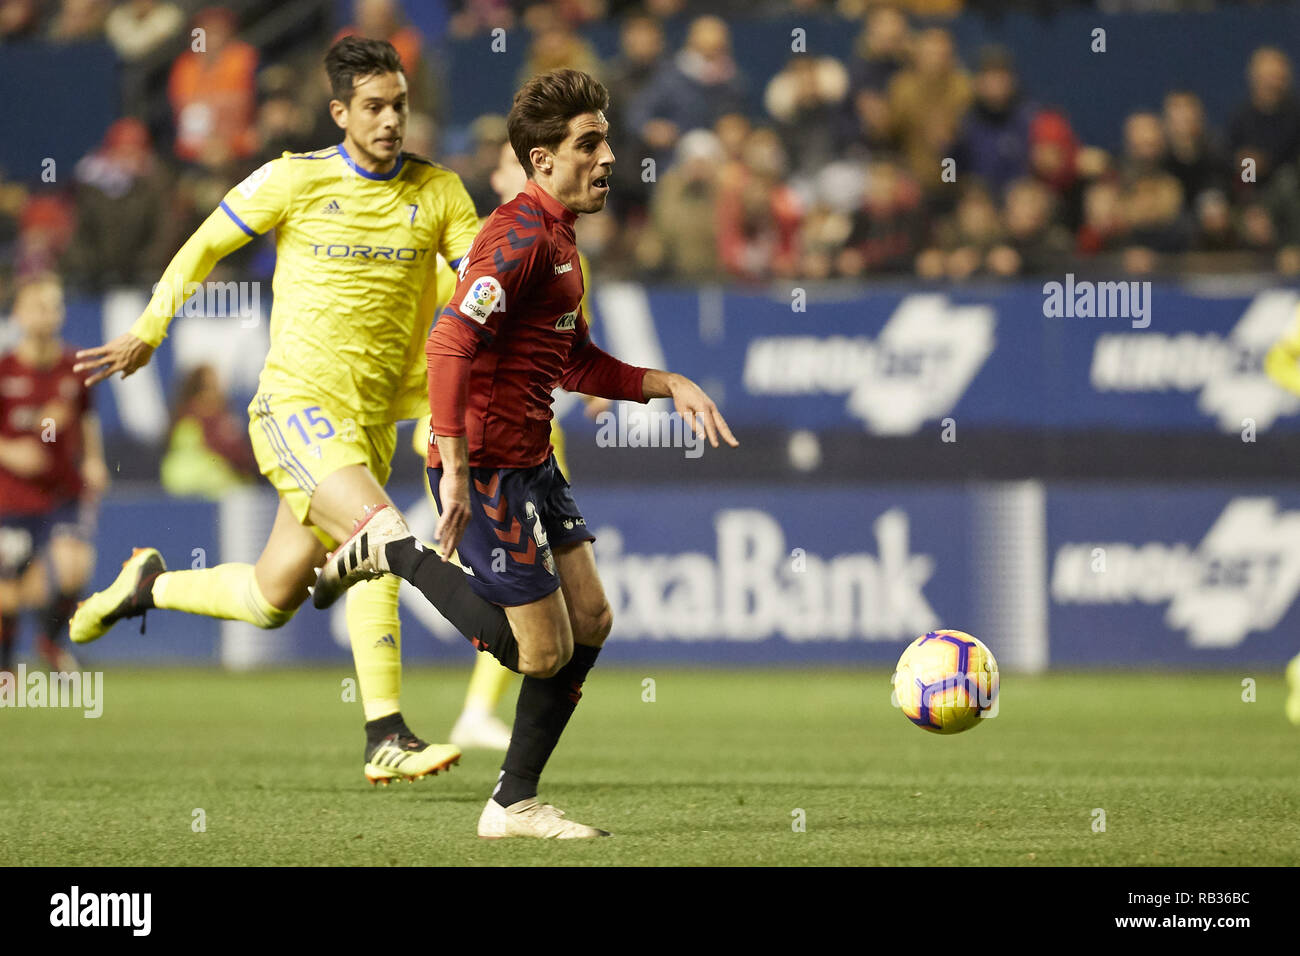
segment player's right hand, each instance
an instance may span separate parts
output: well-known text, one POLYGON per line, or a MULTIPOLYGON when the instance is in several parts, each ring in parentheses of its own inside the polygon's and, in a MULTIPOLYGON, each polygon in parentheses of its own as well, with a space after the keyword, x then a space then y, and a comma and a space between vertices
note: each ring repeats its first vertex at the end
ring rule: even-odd
POLYGON ((444 561, 450 561, 459 545, 470 519, 471 513, 468 470, 459 473, 445 468, 439 483, 439 494, 442 510, 436 533, 440 553, 444 561))
POLYGON ((90 387, 118 372, 125 378, 147 364, 155 348, 128 332, 117 337, 105 344, 94 348, 81 350, 76 353, 77 363, 74 367, 74 372, 91 371, 92 375, 85 380, 85 386, 90 387))

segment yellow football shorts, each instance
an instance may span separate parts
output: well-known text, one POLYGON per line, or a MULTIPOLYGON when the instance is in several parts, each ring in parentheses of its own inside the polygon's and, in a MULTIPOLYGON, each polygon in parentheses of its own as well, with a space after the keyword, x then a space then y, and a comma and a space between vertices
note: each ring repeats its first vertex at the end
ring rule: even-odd
MULTIPOLYGON (((357 464, 364 465, 381 486, 387 483, 396 444, 396 424, 362 426, 347 417, 335 413, 317 399, 258 393, 248 407, 250 420, 249 433, 259 470, 272 484, 300 523, 306 525, 311 498, 319 482, 340 468, 357 464)), ((307 525, 328 548, 337 545, 322 530, 307 525)))

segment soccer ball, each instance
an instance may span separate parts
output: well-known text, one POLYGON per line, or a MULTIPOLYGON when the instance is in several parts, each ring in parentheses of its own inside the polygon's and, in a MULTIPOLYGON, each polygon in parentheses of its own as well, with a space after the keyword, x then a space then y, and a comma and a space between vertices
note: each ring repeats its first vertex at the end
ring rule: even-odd
POLYGON ((999 681, 998 665, 991 652, 982 642, 968 634, 955 630, 937 630, 918 638, 906 648, 899 660, 893 680, 895 703, 909 720, 928 731, 941 734, 955 734, 977 725, 982 717, 995 715, 999 681))

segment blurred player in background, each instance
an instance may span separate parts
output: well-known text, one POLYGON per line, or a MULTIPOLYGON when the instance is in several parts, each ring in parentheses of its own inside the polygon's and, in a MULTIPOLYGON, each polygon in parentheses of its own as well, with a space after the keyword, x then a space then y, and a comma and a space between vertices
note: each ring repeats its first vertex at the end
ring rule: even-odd
MULTIPOLYGON (((168 572, 157 549, 136 549, 114 584, 83 602, 71 624, 74 642, 95 641, 117 621, 157 608, 245 621, 263 628, 280 628, 304 601, 327 548, 347 538, 368 510, 392 504, 382 487, 389 476, 398 420, 418 418, 427 407, 423 344, 435 303, 438 254, 454 265, 467 251, 480 226, 471 199, 455 173, 401 149, 409 107, 406 82, 396 50, 387 42, 349 37, 336 42, 325 58, 332 89, 331 114, 345 136, 340 145, 310 153, 286 154, 262 166, 231 191, 171 261, 146 310, 127 334, 78 355, 92 385, 120 371, 126 377, 147 363, 184 298, 182 291, 205 279, 219 259, 269 230, 277 230, 271 345, 249 413, 249 431, 260 471, 280 494, 279 511, 257 564, 229 563, 205 569, 168 572)), ((400 630, 396 580, 368 582, 348 610, 349 631, 366 719, 365 775, 373 784, 424 776, 455 764, 461 752, 450 744, 428 744, 409 730, 400 712, 400 630)))
POLYGON ((11 670, 20 613, 26 609, 38 611, 36 641, 40 656, 56 671, 77 671, 79 663, 59 641, 94 567, 93 532, 98 502, 109 483, 99 424, 91 408, 90 393, 74 370, 75 354, 60 338, 65 313, 61 281, 53 274, 43 273, 23 281, 18 288, 13 312, 21 336, 12 351, 0 358, 0 576, 8 586, 0 592, 0 670, 11 670))
MULTIPOLYGON (((1270 378, 1280 386, 1300 397, 1300 317, 1296 318, 1290 331, 1271 348, 1265 359, 1265 369, 1270 378)), ((1285 672, 1289 688, 1289 692, 1285 707, 1287 717, 1292 724, 1300 727, 1300 654, 1296 654, 1288 664, 1285 672)))
POLYGON ((682 420, 716 445, 737 443, 711 398, 685 376, 623 364, 592 344, 580 304, 584 291, 572 227, 579 214, 603 210, 615 161, 607 140, 607 90, 584 72, 557 70, 530 79, 516 95, 507 121, 511 143, 529 178, 526 191, 491 214, 461 265, 456 292, 439 316, 426 345, 433 440, 429 451, 429 477, 441 511, 437 534, 442 554, 424 549, 394 507, 373 512, 319 570, 312 603, 325 608, 356 581, 390 573, 409 581, 478 648, 524 675, 510 741, 498 782, 479 818, 478 836, 570 839, 608 836, 606 831, 567 820, 562 811, 537 799, 539 778, 582 695, 582 687, 612 626, 612 614, 595 566, 591 534, 550 449, 553 389, 634 401, 671 397, 682 420), (464 571, 446 560, 458 549, 464 571))
MULTIPOLYGON (((450 741, 457 747, 507 750, 510 739, 510 730, 495 712, 514 674, 489 654, 477 654, 462 710, 451 730, 450 741)), ((490 176, 490 183, 501 204, 507 203, 526 189, 528 178, 508 141, 502 144, 497 165, 490 176)), ((557 415, 552 421, 550 439, 558 468, 567 476, 571 474, 565 454, 565 436, 557 415)), ((425 415, 419 422, 413 436, 413 449, 423 460, 428 456, 429 415, 425 415)), ((586 415, 593 418, 612 404, 607 399, 580 395, 586 415)), ((440 296, 439 305, 445 305, 456 285, 456 273, 449 269, 438 281, 448 281, 445 297, 440 296)), ((584 282, 583 304, 590 274, 585 257, 579 252, 578 260, 584 282)), ((426 471, 424 475, 426 494, 436 510, 437 506, 426 471)), ((348 591, 349 608, 357 588, 348 591)))

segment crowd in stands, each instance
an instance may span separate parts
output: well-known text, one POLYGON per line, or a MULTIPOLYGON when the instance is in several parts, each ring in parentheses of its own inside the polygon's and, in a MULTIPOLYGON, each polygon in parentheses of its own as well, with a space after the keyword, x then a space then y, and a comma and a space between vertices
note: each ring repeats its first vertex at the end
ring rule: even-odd
MULTIPOLYGON (((1113 153, 1080 141, 1067 114, 1036 101, 1033 78, 1022 76, 1008 50, 987 46, 964 61, 940 17, 968 9, 1040 8, 1034 2, 983 4, 936 0, 883 4, 856 0, 685 4, 680 0, 563 0, 525 5, 499 0, 463 0, 449 5, 448 35, 459 38, 499 26, 529 30, 524 75, 569 66, 597 74, 622 108, 610 135, 618 163, 608 214, 582 219, 579 240, 599 274, 669 281, 863 280, 887 275, 949 280, 1058 274, 1068 269, 1111 268, 1136 275, 1209 268, 1300 273, 1300 116, 1291 61, 1279 48, 1261 47, 1241 66, 1246 96, 1230 116, 1211 118, 1195 93, 1171 86, 1157 112, 1136 111, 1124 119, 1123 148, 1113 153), (807 8, 849 16, 857 38, 848 60, 798 52, 760 89, 735 61, 727 18, 742 8, 750 15, 807 8), (602 61, 581 28, 602 18, 618 18, 618 55, 602 61), (683 44, 671 49, 663 26, 669 16, 689 19, 683 44), (1242 160, 1254 161, 1254 182, 1242 181, 1242 160)), ((0 0, 0 44, 22 38, 107 39, 122 62, 124 115, 76 166, 70 188, 54 192, 0 179, 0 256, 20 272, 55 268, 86 292, 154 281, 171 254, 237 180, 282 151, 318 148, 340 139, 325 107, 330 94, 319 62, 325 45, 345 32, 389 39, 401 54, 417 104, 432 104, 410 117, 405 148, 455 167, 484 216, 497 202, 488 179, 506 135, 504 115, 482 115, 454 152, 444 152, 437 103, 445 91, 430 64, 437 46, 405 21, 398 0, 355 0, 351 25, 314 39, 298 58, 265 65, 231 10, 210 7, 190 14, 168 0, 0 0), (132 66, 171 50, 163 128, 141 121, 130 108, 149 95, 132 66), (203 50, 190 48, 193 29, 204 32, 203 50)), ((270 276, 269 249, 252 243, 220 268, 270 276)))

